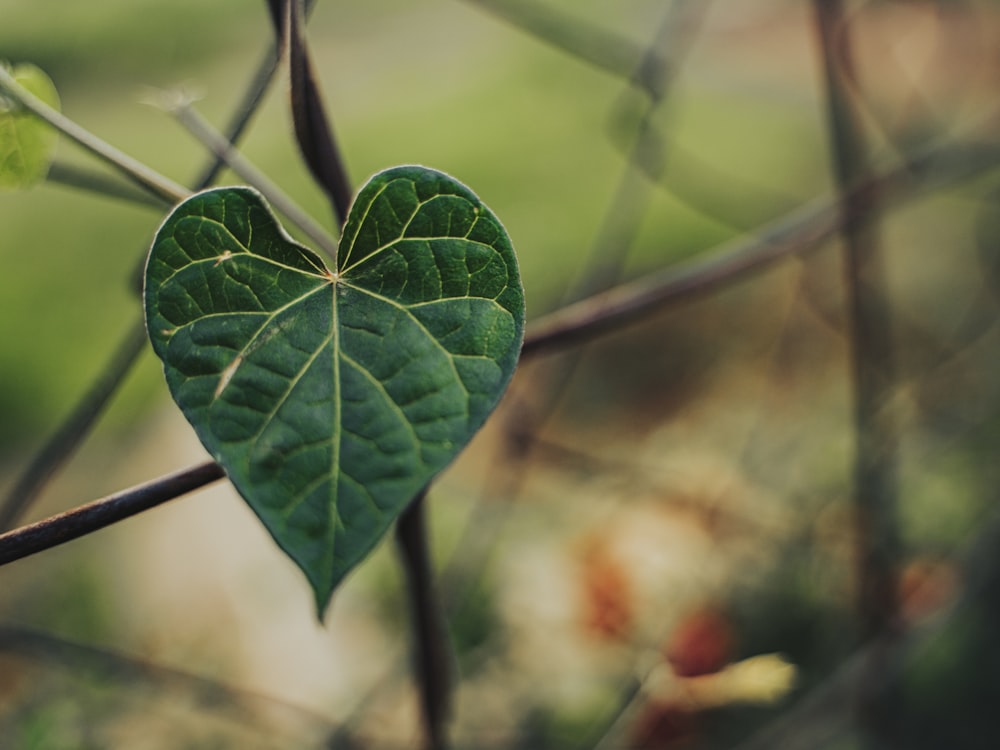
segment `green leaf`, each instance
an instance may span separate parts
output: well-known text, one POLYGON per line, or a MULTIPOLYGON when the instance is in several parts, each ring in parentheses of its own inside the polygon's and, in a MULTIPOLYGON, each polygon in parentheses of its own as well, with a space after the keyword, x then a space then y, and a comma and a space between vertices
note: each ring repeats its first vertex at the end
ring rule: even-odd
MULTIPOLYGON (((54 152, 57 137, 56 131, 8 97, 0 93, 0 189, 19 189, 29 187, 45 178, 54 152)), ((14 80, 30 93, 55 109, 59 109, 59 97, 54 85, 47 75, 37 67, 29 64, 15 66, 11 72, 14 80)))
POLYGON ((514 371, 523 335, 524 301, 516 260, 504 227, 472 192, 449 176, 420 167, 399 167, 377 174, 360 190, 346 222, 336 272, 330 271, 319 256, 288 238, 259 194, 248 188, 221 188, 199 193, 177 206, 156 235, 147 264, 145 298, 148 333, 162 361, 169 389, 202 441, 278 543, 308 576, 321 614, 337 584, 369 552, 415 495, 458 454, 494 409, 514 371))

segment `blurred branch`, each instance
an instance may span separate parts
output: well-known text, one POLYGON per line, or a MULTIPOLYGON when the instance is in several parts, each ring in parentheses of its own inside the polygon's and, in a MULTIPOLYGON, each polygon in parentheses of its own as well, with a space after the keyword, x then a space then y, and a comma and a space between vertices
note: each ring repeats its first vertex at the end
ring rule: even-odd
POLYGON ((24 89, 6 69, 0 67, 0 90, 12 98, 35 115, 122 174, 128 179, 155 197, 172 205, 181 201, 191 194, 188 190, 117 149, 86 130, 24 89))
POLYGON ((96 380, 71 413, 50 437, 46 444, 39 451, 0 504, 0 530, 9 529, 35 498, 58 467, 83 439, 123 380, 147 343, 144 321, 140 320, 135 323, 96 380))
MULTIPOLYGON (((241 101, 234 111, 224 137, 227 142, 234 145, 241 137, 253 116, 257 112, 265 94, 270 86, 280 61, 278 42, 273 42, 271 47, 263 57, 243 96, 241 101)), ((225 165, 223 160, 217 155, 192 183, 202 189, 212 184, 225 165)))
POLYGON ((203 464, 168 475, 114 494, 44 520, 0 535, 0 566, 84 536, 199 488, 224 477, 224 471, 214 461, 203 464))
POLYGON ((681 303, 700 297, 764 269, 788 256, 815 251, 840 230, 845 220, 844 207, 849 201, 856 211, 853 221, 865 221, 871 218, 864 196, 873 191, 881 195, 883 211, 931 190, 981 174, 1000 165, 1000 146, 991 143, 949 145, 928 150, 895 167, 855 185, 840 199, 821 199, 763 227, 756 237, 727 244, 705 258, 657 271, 565 307, 536 320, 528 327, 522 351, 522 358, 534 356, 583 343, 627 325, 668 305, 681 303))
POLYGON ((159 197, 138 189, 131 184, 100 172, 64 162, 56 161, 51 164, 45 181, 49 183, 55 183, 109 197, 121 199, 133 203, 160 209, 171 204, 159 197))
POLYGON ((844 239, 844 269, 848 303, 855 399, 855 423, 857 438, 855 461, 855 499, 859 530, 859 609, 863 623, 863 637, 871 637, 889 630, 895 617, 896 588, 894 571, 897 555, 895 458, 896 436, 885 407, 894 383, 892 345, 888 304, 885 295, 885 274, 875 225, 881 202, 877 189, 859 193, 849 189, 869 176, 866 140, 847 83, 854 78, 849 39, 840 0, 815 0, 814 7, 821 46, 828 101, 828 112, 834 170, 839 189, 844 195, 840 231, 844 239))
POLYGON ((242 179, 255 188, 279 211, 283 214, 305 234, 332 257, 336 258, 336 245, 323 229, 285 193, 250 162, 223 136, 210 125, 191 105, 190 101, 181 95, 173 96, 166 93, 162 100, 163 105, 188 131, 193 136, 242 179))
MULTIPOLYGON (((895 383, 890 315, 877 223, 881 201, 878 189, 858 193, 850 188, 869 177, 869 156, 864 130, 850 88, 855 77, 850 34, 841 0, 814 0, 815 23, 821 49, 833 165, 838 188, 844 197, 840 207, 845 282, 854 397, 855 444, 853 494, 857 572, 857 608, 864 642, 882 636, 890 638, 898 627, 898 572, 900 544, 897 522, 897 432, 887 405, 895 383)), ((891 691, 861 689, 858 720, 875 748, 897 746, 895 726, 899 708, 892 705, 891 691)), ((873 681, 890 670, 893 653, 889 648, 873 649, 869 663, 863 666, 873 681)))

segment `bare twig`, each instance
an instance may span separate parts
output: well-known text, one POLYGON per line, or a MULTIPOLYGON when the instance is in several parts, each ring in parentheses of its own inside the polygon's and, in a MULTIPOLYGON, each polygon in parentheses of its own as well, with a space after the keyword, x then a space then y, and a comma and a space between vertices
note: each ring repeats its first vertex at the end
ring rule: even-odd
POLYGON ((329 197, 338 224, 345 221, 352 201, 352 190, 346 169, 325 110, 313 67, 308 52, 304 29, 304 12, 301 0, 284 0, 284 28, 279 30, 282 34, 289 61, 291 100, 294 130, 305 161, 317 182, 329 197))
POLYGON ((225 476, 221 467, 212 461, 131 488, 35 523, 0 535, 0 566, 81 537, 199 488, 225 476))
MULTIPOLYGON (((234 111, 228 126, 224 131, 226 142, 233 144, 239 141, 254 114, 258 111, 260 104, 272 81, 280 61, 279 44, 275 41, 262 59, 244 94, 243 98, 234 111)), ((217 157, 209 163, 192 183, 201 189, 212 184, 225 165, 222 159, 217 157)))
MULTIPOLYGON (((862 639, 891 638, 898 626, 898 563, 900 542, 896 519, 898 499, 896 470, 898 437, 887 406, 894 384, 893 348, 883 266, 876 224, 881 210, 879 191, 851 192, 852 187, 869 177, 869 158, 865 135, 850 89, 854 76, 849 30, 841 0, 813 0, 825 78, 833 163, 839 190, 845 197, 841 204, 844 268, 853 377, 855 440, 853 501, 856 519, 857 605, 862 639)), ((894 723, 898 713, 890 703, 892 691, 862 691, 858 717, 875 748, 896 747, 894 723)), ((894 652, 891 648, 874 649, 864 668, 873 679, 889 671, 894 652)))
POLYGON ((420 685, 421 711, 424 726, 425 750, 444 750, 447 746, 447 726, 451 711, 452 671, 451 650, 439 599, 435 589, 431 564, 426 521, 426 490, 424 490, 400 516, 397 526, 397 538, 404 564, 414 626, 416 675, 420 685))

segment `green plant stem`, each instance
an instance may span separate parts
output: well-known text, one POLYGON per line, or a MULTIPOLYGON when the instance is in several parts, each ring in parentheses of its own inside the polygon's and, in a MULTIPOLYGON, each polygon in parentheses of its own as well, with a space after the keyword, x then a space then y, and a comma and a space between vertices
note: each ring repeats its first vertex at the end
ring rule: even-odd
POLYGON ((190 191, 105 142, 46 104, 22 87, 7 70, 0 66, 0 90, 19 104, 88 151, 113 167, 131 181, 154 196, 170 204, 178 203, 189 195, 190 191))
POLYGON ((193 136, 214 154, 216 158, 227 166, 241 178, 258 190, 270 203, 331 257, 336 258, 337 246, 330 236, 284 192, 251 163, 222 135, 217 131, 186 101, 176 100, 166 107, 188 131, 193 136))
POLYGON ((37 454, 9 492, 0 506, 0 531, 11 528, 24 511, 38 495, 48 480, 69 453, 80 443, 121 383, 135 361, 148 343, 143 322, 139 320, 130 330, 110 361, 67 419, 61 425, 37 454))
POLYGON ((425 750, 444 750, 447 746, 447 726, 451 711, 452 671, 451 648, 439 598, 436 591, 430 556, 426 518, 426 490, 424 490, 400 516, 397 525, 397 539, 407 577, 407 590, 409 594, 415 640, 415 671, 420 686, 421 714, 424 726, 425 750))
POLYGON ((883 211, 931 189, 985 172, 1000 163, 1000 147, 974 144, 934 148, 914 157, 909 161, 857 184, 839 199, 821 199, 763 227, 755 238, 730 243, 705 258, 650 274, 562 308, 537 320, 528 327, 521 358, 536 356, 583 343, 618 329, 668 305, 692 300, 764 269, 787 257, 813 252, 835 236, 846 219, 844 208, 850 201, 855 221, 862 222, 872 216, 864 196, 873 190, 881 196, 883 211))
POLYGON ((106 527, 213 482, 226 476, 218 463, 208 462, 151 481, 114 494, 30 525, 0 534, 0 566, 54 547, 106 527))
POLYGON ((64 162, 56 161, 51 164, 46 179, 47 183, 55 183, 136 204, 158 209, 171 205, 159 197, 138 189, 131 183, 124 182, 110 175, 64 162))
MULTIPOLYGON (((892 335, 883 264, 876 223, 879 216, 881 199, 877 190, 855 193, 850 188, 869 177, 869 159, 864 130, 851 91, 854 75, 849 29, 841 0, 814 0, 815 21, 822 54, 833 165, 838 188, 845 197, 841 204, 844 272, 853 383, 855 444, 853 488, 857 569, 857 608, 863 641, 892 636, 898 630, 898 574, 900 546, 898 526, 897 433, 888 405, 895 383, 892 335)), ((899 747, 897 724, 899 712, 890 689, 884 685, 873 691, 877 676, 891 672, 892 649, 874 649, 859 684, 859 722, 872 749, 899 747)))

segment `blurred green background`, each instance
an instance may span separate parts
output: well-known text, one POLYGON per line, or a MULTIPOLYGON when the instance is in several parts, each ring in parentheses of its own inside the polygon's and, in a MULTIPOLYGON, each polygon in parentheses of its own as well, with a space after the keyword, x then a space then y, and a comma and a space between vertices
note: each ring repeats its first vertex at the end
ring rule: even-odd
MULTIPOLYGON (((595 747, 694 747, 742 747, 791 715, 781 748, 864 747, 841 701, 807 720, 793 718, 814 686, 845 690, 841 676, 858 648, 851 510, 852 396, 838 246, 834 244, 691 304, 656 314, 587 348, 527 362, 495 420, 439 482, 433 496, 433 536, 461 674, 456 714, 459 747, 595 747), (719 667, 767 657, 708 681, 685 678, 670 649, 719 667)), ((532 321, 581 292, 700 257, 831 189, 831 165, 819 59, 809 4, 768 0, 741 3, 577 2, 494 3, 556 35, 547 41, 471 1, 318 3, 308 33, 332 121, 354 183, 389 165, 418 162, 450 173, 472 187, 504 221, 518 251, 532 321), (559 48, 575 40, 596 59, 605 42, 636 66, 672 17, 679 24, 658 51, 676 62, 677 78, 647 122, 666 161, 629 158, 649 102, 623 75, 559 48)), ((293 747, 413 747, 416 702, 407 676, 405 607, 399 570, 388 543, 338 592, 325 628, 313 622, 306 585, 228 488, 221 485, 64 547, 0 569, 0 747, 293 747)), ((995 559, 966 563, 970 540, 992 520, 999 391, 996 316, 1000 225, 996 169, 895 210, 881 225, 900 378, 889 408, 897 418, 906 625, 918 632, 944 626, 905 657, 906 747, 993 747, 989 639, 997 615, 960 599, 993 591, 995 559)), ((0 197, 0 491, 7 487, 104 366, 140 313, 134 277, 162 213, 51 183, 0 197)), ((39 64, 58 85, 64 113, 94 133, 183 184, 199 171, 206 154, 170 116, 147 103, 160 91, 179 87, 197 96, 197 109, 221 129, 271 39, 265 3, 113 0, 92 4, 0 0, 0 59, 39 64)), ((894 164, 904 150, 945 140, 996 138, 984 121, 995 109, 1000 23, 995 3, 849 3, 868 132, 881 163, 894 164)), ((147 352, 78 455, 30 513, 33 519, 201 460, 203 452, 169 402, 158 365, 147 352)), ((298 159, 280 79, 240 145, 249 158, 327 227, 331 213, 298 159)), ((76 164, 93 163, 64 141, 57 158, 76 164)))

